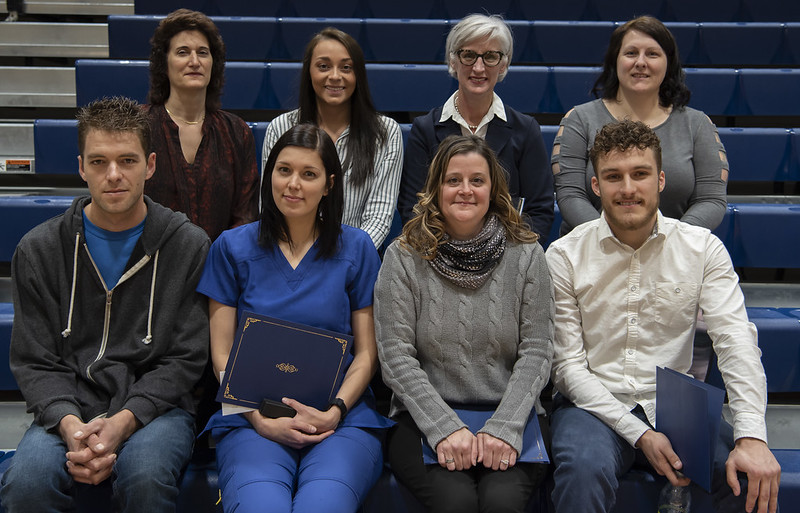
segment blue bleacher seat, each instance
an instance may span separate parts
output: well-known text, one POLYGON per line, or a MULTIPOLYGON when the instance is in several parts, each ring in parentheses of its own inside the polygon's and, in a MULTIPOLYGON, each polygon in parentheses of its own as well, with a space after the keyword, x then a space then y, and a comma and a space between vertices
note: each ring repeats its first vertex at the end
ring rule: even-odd
POLYGON ((79 165, 77 158, 79 154, 77 138, 77 120, 40 119, 34 121, 34 140, 35 170, 37 174, 78 174, 79 165))
POLYGON ((726 245, 736 267, 784 268, 800 268, 800 217, 800 204, 777 204, 737 203, 728 206, 734 210, 733 229, 733 239, 726 245))
POLYGON ((796 181, 800 180, 800 162, 796 146, 799 142, 795 136, 795 130, 779 128, 750 128, 719 127, 718 132, 726 150, 730 166, 729 181, 768 181, 777 182, 796 181))
POLYGON ((19 240, 32 228, 53 217, 62 213, 71 205, 73 198, 68 196, 0 196, 0 217, 3 221, 3 227, 0 231, 0 262, 10 262, 19 240))
POLYGON ((17 390, 18 386, 9 368, 9 351, 11 334, 11 330, 13 323, 13 305, 10 303, 0 303, 0 390, 4 391, 11 390, 17 390))
POLYGON ((800 111, 800 69, 767 69, 763 70, 751 69, 739 69, 742 92, 744 100, 748 108, 748 112, 736 112, 731 114, 750 114, 762 116, 780 116, 797 115, 800 111))
MULTIPOLYGON (((768 393, 795 393, 800 392, 800 319, 787 313, 781 309, 769 308, 747 307, 749 320, 756 325, 759 335, 759 346, 762 352, 762 361, 767 379, 768 393)), ((714 356, 706 378, 707 382, 721 388, 725 388, 714 356)))

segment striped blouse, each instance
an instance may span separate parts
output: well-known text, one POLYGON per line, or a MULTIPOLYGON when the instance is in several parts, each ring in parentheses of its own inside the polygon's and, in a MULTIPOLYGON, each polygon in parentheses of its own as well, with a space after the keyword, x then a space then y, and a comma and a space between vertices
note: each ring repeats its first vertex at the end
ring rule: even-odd
MULTIPOLYGON (((403 142, 399 125, 393 119, 379 115, 380 120, 387 132, 387 141, 374 155, 374 171, 361 186, 355 186, 349 180, 351 169, 344 169, 344 207, 342 223, 364 230, 371 238, 376 248, 380 247, 389 233, 396 204, 403 163, 403 142)), ((271 149, 280 137, 284 133, 297 123, 298 109, 277 116, 268 126, 263 145, 262 172, 271 149)), ((341 162, 347 157, 347 142, 349 135, 349 126, 343 132, 335 144, 341 162)))

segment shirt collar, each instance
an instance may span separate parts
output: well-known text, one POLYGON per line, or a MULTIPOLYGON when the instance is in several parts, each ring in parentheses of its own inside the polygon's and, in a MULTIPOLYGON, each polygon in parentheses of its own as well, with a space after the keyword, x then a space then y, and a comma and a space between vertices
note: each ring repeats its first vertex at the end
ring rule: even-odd
MULTIPOLYGON (((464 119, 455 109, 455 98, 459 91, 455 91, 448 99, 445 103, 442 109, 442 114, 438 122, 443 122, 451 118, 459 125, 469 129, 467 122, 464 119)), ((496 116, 505 122, 507 122, 506 112, 502 101, 497 93, 493 92, 493 99, 492 104, 489 110, 478 125, 479 129, 490 122, 496 116)))
MULTIPOLYGON (((606 240, 612 240, 619 244, 623 244, 613 233, 608 223, 604 213, 601 213, 598 229, 598 237, 600 242, 602 243, 606 240)), ((653 228, 653 231, 645 243, 655 238, 662 238, 666 237, 664 217, 660 211, 657 211, 656 223, 653 228)))

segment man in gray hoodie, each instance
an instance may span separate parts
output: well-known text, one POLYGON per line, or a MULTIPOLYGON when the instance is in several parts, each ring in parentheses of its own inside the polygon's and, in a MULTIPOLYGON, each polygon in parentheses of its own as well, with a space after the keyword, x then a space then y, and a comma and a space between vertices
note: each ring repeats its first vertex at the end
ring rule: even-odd
POLYGON ((145 181, 155 173, 155 153, 150 153, 149 121, 136 102, 125 98, 109 98, 92 103, 78 112, 79 170, 89 189, 90 196, 77 198, 66 212, 31 230, 20 242, 12 261, 14 316, 10 355, 10 366, 34 419, 3 478, 0 499, 6 512, 73 510, 76 498, 88 495, 93 502, 99 483, 112 483, 112 504, 106 510, 133 512, 174 511, 179 477, 190 456, 194 437, 191 389, 201 375, 208 356, 208 317, 206 299, 195 292, 209 245, 208 237, 184 216, 150 201, 143 193, 145 181))

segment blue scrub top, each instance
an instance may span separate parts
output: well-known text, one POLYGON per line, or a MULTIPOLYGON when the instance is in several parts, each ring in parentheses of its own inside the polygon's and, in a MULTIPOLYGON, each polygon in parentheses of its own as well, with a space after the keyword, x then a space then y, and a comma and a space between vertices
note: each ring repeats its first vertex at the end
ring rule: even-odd
MULTIPOLYGON (((258 244, 259 221, 224 231, 211 246, 197 290, 210 298, 228 306, 237 307, 239 314, 247 310, 273 317, 352 335, 351 318, 352 312, 372 305, 374 287, 381 261, 369 236, 362 230, 343 225, 337 253, 331 258, 317 258, 318 248, 315 242, 296 268, 292 268, 277 245, 267 250, 258 244)), ((369 388, 360 401, 350 409, 343 425, 377 428, 388 427, 393 423, 375 412, 371 392, 369 388)), ((222 417, 217 413, 211 420, 207 428, 227 426, 237 427, 250 424, 240 415, 222 417)))

